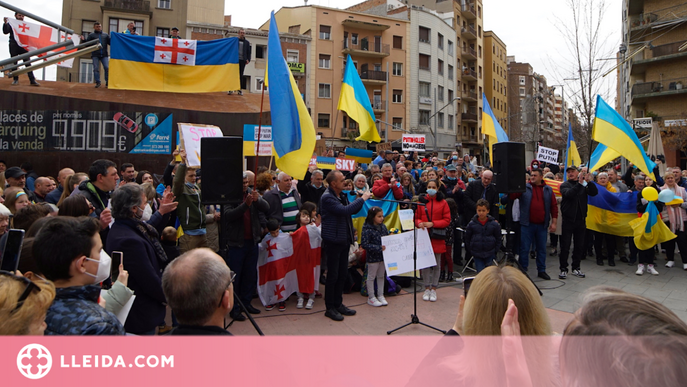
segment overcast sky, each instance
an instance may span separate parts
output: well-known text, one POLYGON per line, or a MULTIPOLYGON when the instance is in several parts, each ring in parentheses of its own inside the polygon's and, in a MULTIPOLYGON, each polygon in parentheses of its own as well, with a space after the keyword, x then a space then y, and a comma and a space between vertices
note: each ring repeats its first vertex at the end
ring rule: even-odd
MULTIPOLYGON (((484 30, 493 30, 507 46, 508 55, 514 55, 518 62, 529 62, 537 72, 546 76, 550 84, 566 83, 566 94, 574 93, 575 82, 562 80, 566 78, 572 78, 574 74, 562 70, 570 57, 562 35, 556 27, 563 20, 570 20, 569 11, 563 0, 527 0, 518 2, 510 0, 483 0, 484 30)), ((232 15, 232 23, 238 26, 256 28, 269 19, 270 11, 277 10, 283 6, 296 6, 304 4, 303 0, 253 0, 250 7, 236 0, 225 0, 225 14, 232 15), (236 3, 243 4, 236 7, 236 3)), ((621 0, 608 0, 609 6, 605 16, 602 36, 608 36, 606 43, 609 53, 614 53, 621 42, 621 0)), ((5 2, 22 8, 37 15, 58 23, 61 21, 62 2, 57 0, 5 0, 5 2)), ((309 0, 309 4, 344 8, 362 1, 361 0, 309 0)), ((9 58, 9 52, 7 43, 8 35, 1 35, 0 40, 0 59, 9 58)), ((0 16, 13 17, 13 12, 0 7, 0 16)), ((55 70, 53 65, 47 72, 47 79, 54 79, 55 70)), ((613 81, 608 83, 611 90, 614 86, 613 81)), ((40 70, 36 76, 41 77, 40 70)))

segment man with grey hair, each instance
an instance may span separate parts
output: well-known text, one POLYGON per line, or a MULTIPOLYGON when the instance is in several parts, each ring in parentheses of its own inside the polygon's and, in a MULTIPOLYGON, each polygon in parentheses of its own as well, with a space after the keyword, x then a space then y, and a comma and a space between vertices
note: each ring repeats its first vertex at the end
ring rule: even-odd
POLYGON ((282 231, 287 232, 294 232, 297 228, 297 216, 302 204, 301 198, 297 190, 293 188, 291 176, 284 172, 280 172, 276 180, 277 186, 264 194, 263 198, 269 205, 269 210, 267 214, 267 218, 275 218, 279 223, 282 231))
POLYGON ((376 198, 384 198, 388 194, 389 190, 392 190, 394 198, 397 200, 403 199, 403 190, 400 184, 393 176, 393 169, 391 164, 387 163, 382 165, 381 172, 382 170, 382 179, 376 181, 372 188, 372 192, 376 198))
POLYGON ((324 181, 324 172, 311 166, 302 180, 298 182, 297 189, 301 196, 302 202, 307 202, 309 201, 319 206, 320 199, 326 188, 323 183, 324 181))
POLYGON ((169 306, 180 324, 172 330, 171 335, 232 335, 224 327, 224 318, 234 305, 234 293, 233 286, 234 274, 226 265, 221 257, 208 248, 199 248, 190 251, 178 257, 166 268, 162 276, 162 287, 169 306))

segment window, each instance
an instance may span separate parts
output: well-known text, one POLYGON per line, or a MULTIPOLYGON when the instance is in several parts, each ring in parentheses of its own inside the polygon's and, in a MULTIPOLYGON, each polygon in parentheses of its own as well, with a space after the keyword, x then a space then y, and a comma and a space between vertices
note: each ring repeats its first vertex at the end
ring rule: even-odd
POLYGON ((453 55, 454 53, 454 45, 452 41, 450 40, 447 41, 448 45, 448 53, 449 55, 453 55))
POLYGON ((452 114, 448 114, 448 118, 447 129, 453 130, 453 126, 454 116, 452 114))
POLYGON ((482 66, 479 66, 478 69, 478 74, 480 79, 482 79, 482 66))
POLYGON ((431 31, 429 28, 423 27, 419 27, 419 41, 422 42, 429 43, 430 41, 431 31))
MULTIPOLYGON (((260 78, 256 77, 255 80, 255 90, 258 91, 262 91, 264 83, 264 78, 260 78)), ((269 87, 265 87, 265 91, 267 91, 269 87)))
POLYGON ((328 40, 332 39, 331 38, 331 26, 320 25, 319 39, 328 40))
POLYGON ((482 47, 480 46, 478 46, 478 57, 481 58, 482 56, 482 47))
POLYGON ((403 101, 403 90, 394 89, 393 92, 393 103, 402 103, 403 101))
POLYGON ((444 61, 440 59, 438 59, 438 73, 439 75, 443 75, 444 73, 444 61))
POLYGON ((156 36, 159 37, 169 37, 170 35, 170 29, 168 28, 162 28, 158 27, 156 30, 156 36))
POLYGON ((158 8, 169 9, 171 9, 171 0, 158 0, 158 8))
POLYGON ((79 70, 79 83, 93 83, 93 64, 91 58, 87 59, 81 59, 79 63, 80 63, 79 70))
POLYGON ((444 126, 444 114, 443 112, 439 112, 437 115, 437 125, 439 128, 443 128, 444 126))
POLYGON ((394 117, 392 118, 393 130, 397 130, 400 131, 402 130, 403 118, 401 117, 394 117))
POLYGON ((450 89, 448 91, 448 101, 451 102, 453 101, 454 97, 454 91, 450 89))
POLYGON ((351 37, 351 44, 354 45, 358 45, 359 43, 358 35, 357 33, 353 33, 351 37))
POLYGON ((420 54, 419 57, 419 65, 420 69, 425 70, 430 70, 430 63, 431 57, 428 55, 424 54, 420 54))
POLYGON ((255 58, 258 59, 266 59, 267 55, 267 47, 266 45, 262 45, 256 44, 255 47, 255 58))
POLYGON ((420 82, 419 85, 419 93, 420 97, 430 97, 430 86, 431 86, 429 82, 420 82))
POLYGON ((430 124, 429 119, 430 115, 430 111, 428 110, 420 110, 419 113, 419 124, 422 125, 428 125, 430 124))
POLYGON ((480 37, 481 39, 482 35, 482 31, 481 26, 478 26, 478 37, 480 37))
POLYGON ((320 83, 319 86, 319 95, 318 93, 319 98, 331 98, 331 86, 330 84, 326 84, 320 83))
POLYGON ((299 52, 297 51, 291 50, 287 50, 287 62, 294 63, 298 63, 299 61, 299 52))
POLYGON ((320 114, 322 113, 318 114, 318 128, 329 128, 330 126, 330 114, 320 114))
POLYGON ((403 47, 402 48, 403 37, 401 36, 393 36, 393 48, 396 49, 402 49, 403 47))
POLYGON ((393 73, 391 73, 395 76, 400 76, 404 75, 402 73, 403 65, 402 63, 394 62, 393 65, 393 73))
POLYGON ((444 87, 442 86, 438 86, 438 100, 443 102, 444 100, 444 87))
POLYGON ((114 18, 110 18, 109 21, 109 31, 108 31, 110 34, 114 32, 120 32, 118 31, 119 23, 119 19, 114 18))
POLYGON ((319 68, 326 69, 330 69, 331 67, 331 55, 323 54, 319 54, 319 68))
POLYGON ((444 36, 442 34, 438 33, 438 48, 441 50, 445 49, 444 48, 444 36))
POLYGON ((82 35, 86 36, 94 31, 94 29, 93 25, 96 21, 86 20, 82 20, 82 25, 81 32, 82 30, 82 35))
POLYGON ((454 78, 454 68, 453 66, 449 64, 448 67, 448 78, 449 80, 453 80, 454 78))
POLYGON ((519 88, 520 96, 524 96, 526 95, 525 88, 521 88, 523 87, 519 88))

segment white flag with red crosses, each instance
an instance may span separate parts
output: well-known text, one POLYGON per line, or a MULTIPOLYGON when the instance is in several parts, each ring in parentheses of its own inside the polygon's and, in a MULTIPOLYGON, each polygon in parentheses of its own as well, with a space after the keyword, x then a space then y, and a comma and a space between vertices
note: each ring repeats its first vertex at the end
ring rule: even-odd
MULTIPOLYGON (((8 21, 13 30, 14 39, 17 44, 28 51, 34 51, 58 43, 58 30, 50 27, 14 19, 9 19, 8 21)), ((60 42, 64 42, 67 38, 74 41, 74 45, 80 44, 80 37, 77 35, 66 35, 64 31, 59 31, 60 37, 60 42)), ((73 58, 62 62, 58 62, 58 66, 63 67, 72 68, 73 58)), ((54 52, 61 52, 60 57, 77 50, 64 51, 64 49, 59 49, 54 52)))
POLYGON ((160 63, 175 64, 195 66, 197 41, 193 40, 175 39, 163 37, 156 37, 155 40, 154 63, 160 63))

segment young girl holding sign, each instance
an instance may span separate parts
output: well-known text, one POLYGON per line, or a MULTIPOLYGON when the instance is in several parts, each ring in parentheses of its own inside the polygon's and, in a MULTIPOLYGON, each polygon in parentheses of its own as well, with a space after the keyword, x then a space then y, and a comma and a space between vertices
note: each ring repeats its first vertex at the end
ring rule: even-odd
POLYGON ((384 222, 384 215, 383 210, 376 206, 369 209, 362 231, 362 247, 366 250, 367 279, 366 283, 368 294, 368 304, 375 307, 385 306, 389 305, 384 296, 385 268, 383 258, 383 252, 386 248, 382 244, 381 238, 389 234, 384 222), (375 278, 377 287, 377 295, 375 298, 375 278))

